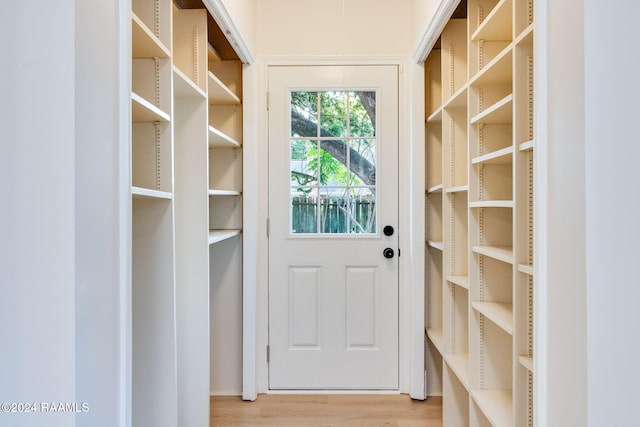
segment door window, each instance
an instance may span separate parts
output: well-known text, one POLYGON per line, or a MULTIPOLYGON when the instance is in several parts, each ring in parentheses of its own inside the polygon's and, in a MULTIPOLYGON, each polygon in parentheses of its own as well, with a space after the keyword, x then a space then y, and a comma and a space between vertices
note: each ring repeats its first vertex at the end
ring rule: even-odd
POLYGON ((290 234, 377 234, 376 165, 376 91, 292 91, 290 95, 290 234))

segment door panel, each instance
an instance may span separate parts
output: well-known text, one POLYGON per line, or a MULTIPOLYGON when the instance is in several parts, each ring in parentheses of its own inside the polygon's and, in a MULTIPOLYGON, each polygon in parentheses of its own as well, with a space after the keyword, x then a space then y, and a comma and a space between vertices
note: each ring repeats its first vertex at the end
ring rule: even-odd
POLYGON ((290 349, 300 349, 319 348, 319 317, 320 309, 319 305, 320 301, 319 295, 320 285, 320 267, 289 267, 289 293, 290 297, 289 308, 290 349))
POLYGON ((394 390, 398 388, 398 257, 384 258, 383 250, 390 247, 397 253, 397 233, 387 236, 381 232, 385 225, 398 226, 398 122, 397 66, 302 66, 298 67, 271 67, 269 73, 269 211, 270 225, 269 248, 269 389, 369 389, 394 390))

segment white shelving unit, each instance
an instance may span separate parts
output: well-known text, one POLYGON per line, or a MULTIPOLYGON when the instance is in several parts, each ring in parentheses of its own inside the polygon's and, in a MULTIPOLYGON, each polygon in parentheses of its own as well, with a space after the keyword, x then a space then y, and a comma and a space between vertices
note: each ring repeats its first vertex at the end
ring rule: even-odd
MULTIPOLYGON (((241 228, 242 154, 241 144, 242 128, 241 86, 242 76, 240 61, 223 61, 213 47, 208 46, 208 80, 209 122, 208 126, 209 138, 209 170, 210 234, 215 236, 222 235, 228 238, 240 235, 241 228)), ((210 244, 214 244, 223 240, 209 238, 210 244)))
MULTIPOLYGON (((132 215, 132 323, 133 359, 132 424, 160 426, 209 426, 212 360, 218 350, 211 345, 212 288, 219 279, 215 275, 217 263, 228 263, 224 254, 214 254, 211 248, 223 241, 237 240, 239 246, 242 226, 241 210, 222 201, 220 209, 212 207, 217 199, 238 201, 242 196, 241 113, 240 97, 233 90, 241 90, 242 75, 237 57, 233 60, 234 80, 231 87, 222 83, 230 74, 210 67, 211 37, 218 37, 214 44, 229 43, 211 29, 215 22, 200 2, 177 0, 133 0, 131 16, 132 54, 131 83, 132 128, 131 137, 132 163, 131 175, 132 215), (211 103, 232 104, 237 111, 220 114, 211 103), (218 147, 233 147, 234 155, 210 156, 218 147), (212 224, 220 224, 220 230, 212 230, 212 224)), ((235 287, 241 290, 241 278, 235 277, 235 287)), ((235 257, 241 271, 242 258, 235 257)))
POLYGON ((208 165, 209 171, 208 190, 209 212, 209 232, 208 237, 211 273, 210 283, 211 295, 211 391, 215 394, 237 394, 241 393, 242 373, 242 230, 243 226, 242 209, 243 170, 242 129, 243 124, 242 95, 242 64, 238 59, 228 58, 214 45, 210 44, 207 49, 208 121, 208 165))
POLYGON ((132 152, 131 190, 132 196, 132 339, 133 343, 132 366, 132 424, 140 425, 175 426, 178 420, 178 400, 175 307, 175 253, 174 228, 175 220, 173 158, 173 108, 171 62, 171 2, 166 0, 157 2, 134 0, 132 4, 131 24, 132 32, 132 92, 131 96, 132 116, 131 148, 132 152))
POLYGON ((426 225, 427 229, 426 310, 427 367, 430 384, 442 384, 442 390, 431 390, 434 394, 443 393, 443 426, 533 426, 533 301, 535 292, 533 262, 533 153, 535 149, 533 130, 533 0, 468 0, 463 18, 450 19, 425 63, 426 169, 426 225))

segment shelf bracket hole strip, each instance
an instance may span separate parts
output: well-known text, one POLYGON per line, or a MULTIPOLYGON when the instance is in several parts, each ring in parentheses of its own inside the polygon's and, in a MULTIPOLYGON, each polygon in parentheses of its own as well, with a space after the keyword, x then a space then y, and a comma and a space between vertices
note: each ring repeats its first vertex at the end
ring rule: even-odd
POLYGON ((447 286, 449 287, 450 291, 450 296, 449 319, 450 323, 449 346, 449 353, 455 353, 455 336, 456 332, 455 315, 455 305, 456 285, 447 282, 447 286))
POLYGON ((484 343, 485 339, 484 326, 484 315, 479 313, 479 339, 479 381, 481 390, 485 388, 485 354, 484 343))
POLYGON ((450 42, 449 47, 449 58, 450 86, 450 91, 449 96, 453 96, 454 92, 455 84, 454 86, 455 72, 455 62, 454 44, 450 42))
POLYGON ((155 57, 154 56, 155 70, 155 101, 156 107, 160 108, 161 106, 161 98, 160 69, 160 62, 159 58, 155 57))
POLYGON ((530 276, 528 276, 527 283, 527 349, 529 357, 533 357, 533 342, 534 320, 533 307, 534 303, 533 286, 533 278, 530 276))
POLYGON ((154 5, 154 33, 156 37, 160 38, 160 0, 155 0, 154 5))
POLYGON ((533 56, 527 56, 527 86, 528 108, 528 134, 529 140, 533 140, 534 136, 534 118, 533 120, 534 112, 534 79, 533 75, 534 71, 533 56))
POLYGON ((160 123, 155 121, 154 125, 155 129, 156 159, 156 190, 160 191, 162 189, 161 182, 161 163, 162 165, 161 156, 161 136, 160 123))
POLYGON ((426 319, 427 327, 432 327, 432 311, 433 305, 432 301, 433 299, 433 295, 432 286, 433 286, 432 279, 433 270, 431 265, 433 261, 432 256, 428 250, 429 261, 427 264, 426 272, 427 278, 427 314, 426 319))
POLYGON ((527 195, 528 199, 527 215, 528 229, 528 259, 529 265, 533 265, 534 249, 533 235, 534 217, 534 180, 533 182, 534 175, 533 154, 530 150, 527 155, 528 163, 527 167, 528 179, 527 185, 528 193, 527 195))
POLYGON ((450 251, 450 271, 452 275, 456 275, 456 265, 455 261, 456 257, 456 251, 455 238, 456 234, 455 211, 455 199, 457 195, 453 194, 450 199, 450 227, 448 247, 450 251))
POLYGON ((193 27, 193 69, 194 81, 196 85, 199 85, 199 71, 198 67, 199 61, 199 28, 197 25, 193 27))
POLYGON ((449 159, 449 182, 452 187, 456 185, 455 178, 455 140, 456 136, 455 129, 455 121, 453 117, 451 117, 449 122, 450 126, 449 139, 449 154, 450 152, 449 159))

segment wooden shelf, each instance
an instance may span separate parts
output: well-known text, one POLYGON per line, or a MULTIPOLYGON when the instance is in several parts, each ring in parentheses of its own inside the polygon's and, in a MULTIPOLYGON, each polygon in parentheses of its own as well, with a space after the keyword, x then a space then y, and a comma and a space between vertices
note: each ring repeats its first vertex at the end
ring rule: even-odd
POLYGON ((173 199, 172 193, 163 191, 149 189, 138 187, 133 186, 131 189, 132 197, 137 198, 149 198, 154 199, 169 200, 173 199))
POLYGON ((519 45, 532 45, 533 43, 533 38, 534 24, 530 24, 515 38, 514 43, 514 44, 519 45))
POLYGON ((428 246, 429 246, 435 249, 442 251, 444 250, 444 246, 443 242, 439 241, 427 241, 428 246))
POLYGON ((500 41, 510 41, 512 38, 512 27, 511 23, 512 5, 512 0, 500 0, 497 4, 472 35, 471 39, 475 41, 481 40, 500 41))
POLYGON ((451 283, 466 289, 468 290, 469 288, 469 276, 447 276, 446 280, 451 283))
POLYGON ((465 389, 469 390, 469 358, 468 354, 445 354, 445 362, 446 362, 465 388, 465 389))
POLYGON ((526 151, 533 150, 534 148, 534 140, 530 140, 522 143, 519 145, 519 150, 522 151, 526 151))
POLYGON ((469 205, 470 208, 513 208, 515 203, 511 200, 490 200, 488 201, 480 201, 470 202, 469 205))
POLYGON ((174 64, 173 68, 174 80, 174 93, 177 98, 196 99, 206 99, 207 97, 204 91, 199 87, 178 68, 174 64))
POLYGON ((513 157, 512 155, 514 151, 513 147, 509 146, 499 150, 486 154, 479 156, 473 158, 471 162, 473 164, 513 164, 513 157))
POLYGON ((508 124, 512 123, 513 112, 512 111, 513 95, 509 94, 494 104, 472 118, 470 122, 472 125, 477 123, 492 124, 508 124))
POLYGON ((153 33, 136 14, 132 12, 132 58, 152 58, 156 57, 161 58, 168 58, 170 55, 170 51, 153 33))
POLYGON ((448 188, 444 191, 449 194, 454 193, 464 192, 468 192, 469 188, 468 184, 463 186, 460 186, 448 188))
POLYGON ((430 310, 429 324, 437 325, 432 341, 442 341, 444 368, 427 366, 435 392, 443 392, 443 423, 447 425, 467 425, 517 426, 526 425, 536 405, 528 396, 532 359, 518 356, 530 354, 531 308, 524 307, 535 298, 535 285, 532 289, 533 266, 526 254, 531 252, 531 169, 533 160, 535 120, 531 107, 535 101, 533 65, 537 64, 531 2, 520 4, 513 0, 471 0, 466 5, 466 19, 449 19, 440 36, 440 50, 433 50, 425 62, 425 83, 428 113, 425 140, 425 164, 429 194, 441 191, 451 196, 432 195, 425 206, 428 235, 425 284, 429 287, 425 304, 430 310), (428 109, 437 102, 443 101, 440 110, 428 109), (443 189, 432 184, 444 182, 443 189))
POLYGON ((209 126, 209 147, 222 148, 240 148, 240 143, 233 138, 225 134, 212 126, 209 126))
POLYGON ((222 60, 220 56, 216 50, 210 45, 212 44, 207 43, 207 54, 208 62, 216 61, 220 61, 222 60))
POLYGON ((434 123, 441 122, 442 120, 442 112, 443 108, 441 105, 439 108, 435 110, 432 114, 430 114, 426 121, 428 123, 434 123))
POLYGON ((437 193, 441 193, 443 190, 443 184, 438 184, 428 189, 427 192, 429 194, 437 193))
POLYGON ((443 109, 453 109, 466 107, 467 103, 467 95, 468 85, 465 84, 452 95, 443 105, 443 109))
POLYGON ((132 122, 170 122, 170 115, 166 113, 137 94, 132 91, 131 98, 132 102, 131 106, 132 110, 132 122))
POLYGON ((489 319, 506 332, 511 335, 513 335, 513 309, 511 304, 486 302, 472 302, 472 307, 477 311, 489 319))
POLYGON ((487 256, 498 260, 506 263, 513 264, 513 252, 512 248, 508 247, 498 246, 473 246, 472 251, 481 255, 487 256))
POLYGON ((471 395, 473 399, 492 425, 496 427, 508 427, 513 426, 513 407, 512 394, 511 390, 472 390, 471 395))
POLYGON ((441 355, 443 355, 444 346, 444 342, 443 333, 442 329, 432 328, 427 328, 426 330, 427 336, 434 345, 441 355))
POLYGON ((242 192, 233 190, 228 190, 210 189, 209 192, 209 196, 240 196, 242 192))
POLYGON ((532 357, 524 356, 519 356, 519 363, 530 372, 533 372, 533 359, 532 357))
POLYGON ((505 48, 494 58, 479 71, 476 74, 470 81, 469 85, 475 87, 480 86, 499 85, 510 84, 512 81, 513 70, 512 66, 513 46, 514 45, 510 44, 505 48))
POLYGON ((228 239, 232 238, 241 234, 241 230, 210 230, 208 238, 209 245, 218 243, 228 239))
POLYGON ((211 104, 222 104, 239 105, 242 103, 236 94, 235 94, 226 86, 209 70, 208 77, 208 99, 211 104))
POLYGON ((131 354, 131 377, 134 385, 131 413, 132 424, 141 426, 174 425, 205 425, 209 415, 209 405, 201 399, 214 391, 227 390, 235 374, 222 378, 215 373, 224 368, 224 357, 240 361, 242 353, 228 347, 226 338, 242 338, 242 322, 211 322, 213 312, 218 318, 231 319, 242 310, 242 172, 243 158, 241 150, 209 150, 210 147, 241 147, 243 125, 242 88, 242 65, 238 59, 225 60, 207 48, 209 37, 213 38, 226 59, 233 57, 234 47, 227 41, 212 14, 201 4, 167 0, 135 0, 127 5, 131 10, 131 56, 123 76, 131 85, 131 131, 126 139, 131 160, 128 182, 132 183, 129 221, 131 278, 129 289, 134 295, 130 309, 133 341, 137 343, 131 354), (232 291, 214 299, 208 298, 211 287, 219 287, 222 280, 232 291), (157 369, 150 369, 150 360, 157 369))
POLYGON ((518 271, 528 275, 533 276, 534 274, 533 266, 531 265, 522 264, 518 265, 518 271))

